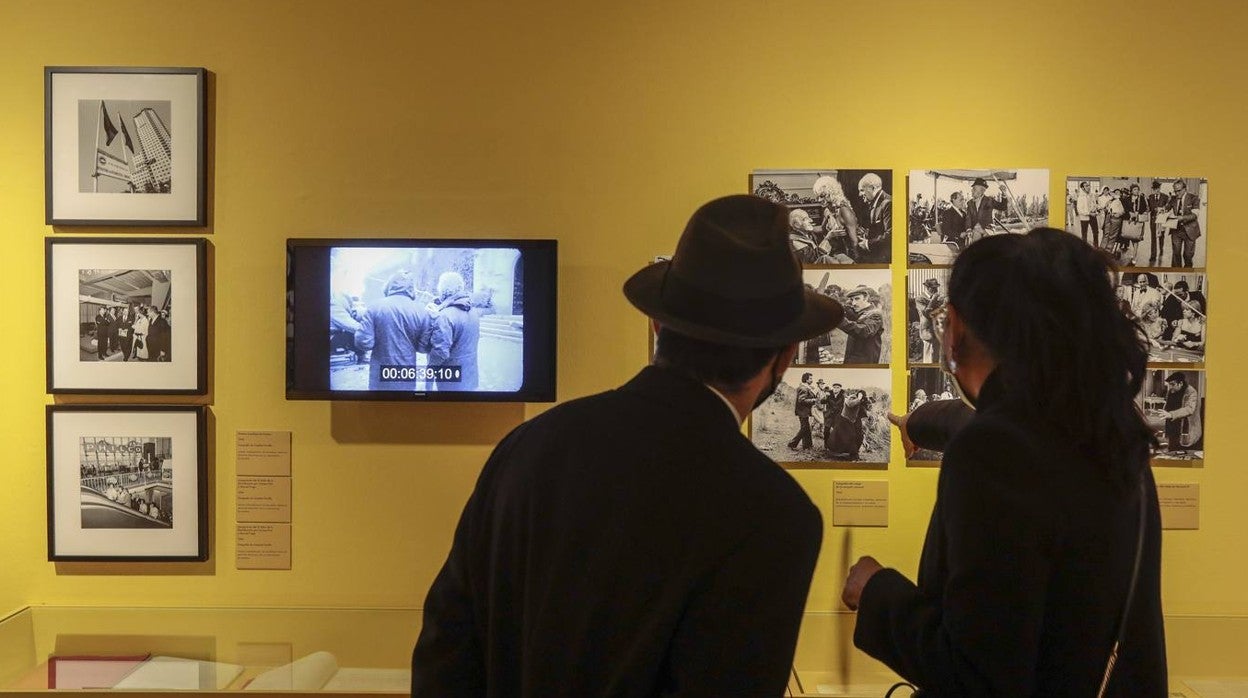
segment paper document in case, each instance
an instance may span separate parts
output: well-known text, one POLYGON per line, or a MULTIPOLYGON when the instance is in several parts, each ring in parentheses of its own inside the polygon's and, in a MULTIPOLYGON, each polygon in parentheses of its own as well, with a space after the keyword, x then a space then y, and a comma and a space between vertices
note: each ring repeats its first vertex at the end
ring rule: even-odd
POLYGON ((242 667, 237 665, 173 657, 157 656, 147 661, 115 685, 114 689, 193 690, 223 690, 241 673, 242 667))
POLYGON ((323 651, 307 655, 289 664, 269 670, 257 676, 245 686, 245 690, 353 691, 402 693, 411 690, 411 672, 407 669, 340 668, 333 654, 323 651))

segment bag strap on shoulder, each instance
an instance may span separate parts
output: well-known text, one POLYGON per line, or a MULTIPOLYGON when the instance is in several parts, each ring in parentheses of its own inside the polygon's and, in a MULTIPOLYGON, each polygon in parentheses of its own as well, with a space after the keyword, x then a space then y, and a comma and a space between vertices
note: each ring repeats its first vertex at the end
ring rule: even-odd
POLYGON ((1146 499, 1145 481, 1142 475, 1138 483, 1139 507, 1137 537, 1135 554, 1132 573, 1124 605, 1115 640, 1113 644, 1101 684, 1097 692, 1097 698, 1102 698, 1105 694, 1119 656, 1119 652, 1125 633, 1127 621, 1133 602, 1137 586, 1141 564, 1146 523, 1146 499))

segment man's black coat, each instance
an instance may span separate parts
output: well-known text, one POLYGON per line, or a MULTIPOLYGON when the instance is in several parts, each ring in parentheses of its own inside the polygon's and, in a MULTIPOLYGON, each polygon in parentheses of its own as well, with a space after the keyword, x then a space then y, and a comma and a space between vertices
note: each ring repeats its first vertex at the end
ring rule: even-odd
POLYGON ((623 388, 561 405, 521 426, 500 443, 486 465, 458 525, 450 555, 427 596, 422 631, 413 655, 413 697, 508 696, 559 698, 682 696, 780 696, 784 689, 822 533, 821 515, 794 480, 744 438, 727 405, 705 386, 668 370, 648 367, 623 388))

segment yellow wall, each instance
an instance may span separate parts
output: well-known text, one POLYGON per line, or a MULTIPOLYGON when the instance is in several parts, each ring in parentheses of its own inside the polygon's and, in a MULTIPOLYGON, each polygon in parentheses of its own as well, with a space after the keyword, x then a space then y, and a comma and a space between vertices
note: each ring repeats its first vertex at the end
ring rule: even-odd
MULTIPOLYGON (((1238 196, 1245 189, 1243 4, 1239 2, 869 2, 720 0, 701 2, 473 2, 241 0, 167 3, 152 16, 100 1, 0 2, 0 234, 6 346, 0 365, 0 440, 8 446, 0 475, 0 612, 24 603, 417 606, 446 552, 455 520, 490 446, 510 427, 543 407, 334 404, 283 400, 283 240, 290 236, 342 235, 551 236, 561 240, 560 399, 605 389, 626 380, 646 358, 646 326, 618 292, 624 277, 656 253, 669 251, 692 208, 713 196, 744 189, 749 170, 760 167, 892 167, 900 184, 910 167, 1051 167, 1051 198, 1059 202, 1066 174, 1183 173, 1209 177, 1214 198, 1210 243, 1214 295, 1207 467, 1202 471, 1163 469, 1158 479, 1202 483, 1202 530, 1166 534, 1164 590, 1168 613, 1247 614, 1245 531, 1248 476, 1237 441, 1237 397, 1248 392, 1248 373, 1233 357, 1248 337, 1233 300, 1248 292, 1238 196), (42 65, 203 65, 214 73, 212 243, 215 249, 215 524, 212 562, 200 566, 54 565, 45 561, 43 279, 43 116, 42 65), (236 429, 291 429, 295 439, 295 568, 287 573, 233 570, 233 435, 236 429)), ((938 472, 905 468, 896 449, 888 477, 893 493, 892 527, 884 531, 828 529, 810 610, 835 609, 845 561, 864 552, 913 572, 938 472)), ((830 522, 831 471, 797 474, 830 522)), ((904 288, 900 262, 894 270, 897 308, 904 288)), ((897 365, 893 388, 904 389, 904 367, 897 365)))

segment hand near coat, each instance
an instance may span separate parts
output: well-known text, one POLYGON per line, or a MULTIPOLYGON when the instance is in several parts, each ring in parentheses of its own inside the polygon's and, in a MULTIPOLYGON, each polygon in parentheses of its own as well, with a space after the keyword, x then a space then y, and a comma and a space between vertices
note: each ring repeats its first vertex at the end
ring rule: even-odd
POLYGON ((882 569, 882 565, 871 556, 863 556, 850 568, 841 599, 850 610, 857 611, 863 590, 870 579, 875 573, 882 569))

